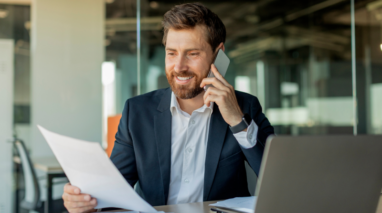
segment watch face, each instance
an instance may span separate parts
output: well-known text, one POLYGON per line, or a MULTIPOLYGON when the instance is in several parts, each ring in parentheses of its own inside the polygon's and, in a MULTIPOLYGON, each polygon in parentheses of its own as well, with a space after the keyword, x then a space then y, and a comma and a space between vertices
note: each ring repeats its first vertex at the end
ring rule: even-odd
POLYGON ((245 113, 247 114, 244 114, 243 119, 247 124, 249 126, 252 120, 252 119, 249 114, 245 113))

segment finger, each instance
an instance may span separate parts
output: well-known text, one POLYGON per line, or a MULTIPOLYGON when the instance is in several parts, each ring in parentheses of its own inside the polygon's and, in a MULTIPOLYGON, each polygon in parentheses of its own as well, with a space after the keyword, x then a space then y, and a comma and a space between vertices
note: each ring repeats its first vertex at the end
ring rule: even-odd
POLYGON ((203 96, 203 100, 204 99, 207 97, 209 96, 207 95, 214 95, 227 97, 228 96, 228 92, 224 90, 220 90, 216 88, 212 87, 209 87, 203 96))
POLYGON ((85 194, 75 195, 64 192, 63 197, 62 195, 63 200, 68 201, 82 202, 85 201, 89 202, 91 200, 91 196, 87 194, 85 194))
POLYGON ((209 107, 211 102, 215 102, 219 101, 219 96, 215 95, 209 95, 205 98, 204 103, 207 107, 209 107))
POLYGON ((228 87, 221 82, 221 81, 214 77, 210 77, 212 78, 204 78, 201 83, 200 87, 204 87, 204 86, 212 84, 215 87, 222 90, 228 90, 228 87))
POLYGON ((232 91, 234 91, 234 87, 230 84, 228 82, 221 74, 217 69, 215 65, 213 64, 212 63, 211 70, 213 70, 213 72, 218 73, 217 75, 221 77, 217 78, 226 86, 232 91))
POLYGON ((217 79, 221 81, 224 85, 228 86, 229 84, 224 77, 223 77, 214 64, 211 64, 211 70, 217 79))
POLYGON ((77 208, 68 209, 70 213, 83 213, 92 212, 94 211, 90 211, 94 209, 94 207, 90 206, 87 207, 83 207, 77 208))
POLYGON ((67 183, 64 187, 64 192, 66 192, 70 194, 80 194, 81 192, 81 190, 77 187, 73 186, 69 183, 67 183))
POLYGON ((75 208, 90 207, 90 206, 92 207, 95 205, 90 203, 91 202, 79 202, 69 201, 65 201, 64 204, 66 208, 71 209, 75 208))
POLYGON ((66 207, 71 209, 76 208, 88 207, 92 207, 92 208, 96 206, 97 204, 97 202, 95 198, 91 199, 91 201, 78 202, 74 201, 66 201, 64 202, 65 206, 66 207))

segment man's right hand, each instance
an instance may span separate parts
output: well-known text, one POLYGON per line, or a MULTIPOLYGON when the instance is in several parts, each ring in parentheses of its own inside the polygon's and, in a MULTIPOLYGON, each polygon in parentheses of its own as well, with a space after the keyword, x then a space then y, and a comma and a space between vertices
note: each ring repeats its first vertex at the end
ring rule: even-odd
POLYGON ((69 183, 67 183, 64 187, 64 192, 62 196, 62 198, 64 201, 64 206, 65 206, 69 213, 84 213, 93 211, 97 204, 97 199, 93 198, 88 194, 81 194, 81 190, 77 187, 73 186, 69 183))

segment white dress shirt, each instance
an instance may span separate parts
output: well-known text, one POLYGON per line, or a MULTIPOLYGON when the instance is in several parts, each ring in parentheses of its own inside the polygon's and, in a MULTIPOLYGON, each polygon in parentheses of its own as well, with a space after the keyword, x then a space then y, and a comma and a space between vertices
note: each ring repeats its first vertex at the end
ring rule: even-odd
MULTIPOLYGON (((181 110, 176 97, 172 92, 170 111, 171 110, 172 116, 171 149, 171 168, 170 183, 168 201, 168 205, 172 204, 198 202, 203 201, 205 161, 206 153, 210 119, 213 109, 213 103, 212 101, 209 108, 205 105, 189 114, 181 110)), ((257 134, 258 130, 258 126, 252 121, 248 127, 246 132, 243 131, 235 134, 234 135, 240 145, 244 148, 252 148, 256 143, 257 134)))

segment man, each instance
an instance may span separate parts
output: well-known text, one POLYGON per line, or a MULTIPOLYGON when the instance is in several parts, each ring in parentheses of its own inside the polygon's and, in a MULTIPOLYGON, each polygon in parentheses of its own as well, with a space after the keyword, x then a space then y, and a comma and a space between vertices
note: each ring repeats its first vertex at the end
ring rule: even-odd
MULTIPOLYGON (((236 91, 220 74, 213 63, 219 49, 225 50, 224 44, 226 34, 224 25, 217 16, 200 3, 177 5, 165 14, 163 23, 164 31, 163 41, 166 52, 165 62, 166 75, 171 88, 158 90, 127 100, 120 122, 111 159, 129 184, 133 187, 137 182, 143 198, 152 205, 162 205, 224 199, 241 196, 249 196, 244 161, 248 162, 254 171, 258 174, 263 151, 267 137, 275 132, 264 115, 256 97, 236 91), (215 78, 206 78, 210 70, 215 74, 215 78), (204 91, 206 85, 214 86, 204 91)), ((65 186, 63 197, 66 208, 71 212, 86 212, 96 207, 96 199, 81 193, 79 188, 69 184, 65 186)))

